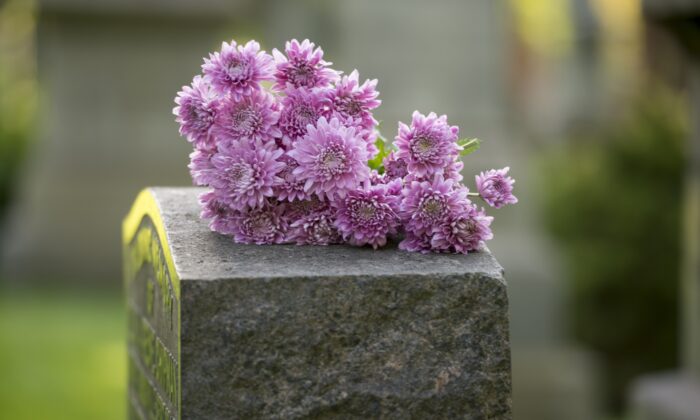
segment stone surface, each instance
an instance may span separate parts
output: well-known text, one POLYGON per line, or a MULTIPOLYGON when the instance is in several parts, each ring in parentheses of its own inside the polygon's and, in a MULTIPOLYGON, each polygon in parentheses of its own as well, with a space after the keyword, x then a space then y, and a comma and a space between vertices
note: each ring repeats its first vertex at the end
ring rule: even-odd
POLYGON ((179 409, 183 418, 449 418, 498 419, 511 417, 510 359, 506 286, 501 267, 487 250, 465 256, 412 254, 392 248, 378 251, 342 246, 318 247, 238 245, 208 230, 205 222, 199 220, 196 188, 153 188, 141 195, 125 222, 125 273, 132 321, 130 325, 130 397, 132 418, 175 418, 179 409))

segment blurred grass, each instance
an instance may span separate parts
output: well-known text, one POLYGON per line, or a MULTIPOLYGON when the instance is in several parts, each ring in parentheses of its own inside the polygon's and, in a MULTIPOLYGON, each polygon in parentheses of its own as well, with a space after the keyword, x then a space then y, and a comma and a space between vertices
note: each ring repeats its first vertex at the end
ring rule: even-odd
POLYGON ((54 293, 9 292, 2 290, 0 294, 0 419, 22 420, 27 419, 123 419, 126 415, 126 373, 125 318, 123 304, 120 298, 101 295, 54 293))

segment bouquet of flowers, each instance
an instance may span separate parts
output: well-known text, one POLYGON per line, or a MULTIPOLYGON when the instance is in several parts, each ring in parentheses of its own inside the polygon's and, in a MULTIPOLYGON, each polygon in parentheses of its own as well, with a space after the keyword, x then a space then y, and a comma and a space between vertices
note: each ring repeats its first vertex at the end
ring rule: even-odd
POLYGON ((483 172, 475 177, 477 192, 472 193, 463 183, 461 158, 479 148, 478 139, 458 139, 459 127, 449 125, 446 116, 413 112, 411 124, 400 123, 393 144, 389 144, 380 133, 372 111, 380 105, 376 80, 360 81, 357 70, 345 76, 323 59, 323 51, 308 40, 286 42, 284 54, 275 49, 267 55, 254 40, 242 45, 224 42, 220 51, 210 54, 202 66, 202 73, 176 95, 174 113, 182 134, 194 147, 189 167, 194 184, 209 187, 201 196, 202 218, 208 219, 211 230, 233 237, 239 243, 267 244, 288 243, 319 245, 346 243, 357 246, 383 247, 390 238, 400 239, 399 248, 408 251, 464 253, 476 250, 492 236, 490 226, 492 219, 469 198, 479 197, 490 206, 497 208, 518 202, 512 191, 514 180, 507 175, 508 168, 483 172))

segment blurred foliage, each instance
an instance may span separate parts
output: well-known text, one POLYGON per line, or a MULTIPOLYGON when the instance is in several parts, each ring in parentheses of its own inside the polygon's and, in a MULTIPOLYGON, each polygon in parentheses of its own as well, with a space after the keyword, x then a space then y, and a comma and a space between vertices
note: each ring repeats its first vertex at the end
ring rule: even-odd
POLYGON ((9 202, 18 169, 24 155, 33 126, 37 101, 37 91, 34 44, 35 28, 35 3, 30 0, 7 0, 0 4, 0 221, 9 202))
POLYGON ((19 293, 2 290, 0 294, 0 418, 17 420, 52 419, 90 420, 95 419, 123 419, 126 415, 126 372, 125 315, 121 300, 103 296, 56 294, 19 293))
POLYGON ((674 367, 678 361, 678 312, 681 217, 681 203, 684 168, 684 141, 687 130, 686 112, 679 98, 655 86, 647 90, 632 105, 629 112, 609 127, 572 139, 563 149, 546 156, 543 184, 546 225, 562 245, 572 281, 570 301, 570 316, 575 338, 599 353, 605 365, 608 401, 614 409, 620 409, 630 380, 641 373, 674 367))

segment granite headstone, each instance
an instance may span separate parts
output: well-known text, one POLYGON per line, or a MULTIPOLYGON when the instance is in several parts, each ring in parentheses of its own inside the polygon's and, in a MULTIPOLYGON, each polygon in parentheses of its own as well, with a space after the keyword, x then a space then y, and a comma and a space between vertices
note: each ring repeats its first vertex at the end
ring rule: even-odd
POLYGON ((131 418, 217 419, 222 418, 434 418, 511 419, 511 378, 507 296, 503 270, 488 250, 466 255, 425 255, 403 252, 393 247, 380 250, 342 246, 317 247, 288 245, 258 246, 234 244, 230 238, 211 232, 199 217, 198 188, 153 188, 142 191, 124 222, 124 263, 129 312, 129 394, 131 418))

